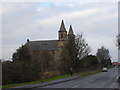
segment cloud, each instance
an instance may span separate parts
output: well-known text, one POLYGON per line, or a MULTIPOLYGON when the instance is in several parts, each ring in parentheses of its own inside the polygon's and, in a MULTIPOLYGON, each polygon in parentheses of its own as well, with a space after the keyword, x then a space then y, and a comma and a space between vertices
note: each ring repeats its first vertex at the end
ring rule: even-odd
MULTIPOLYGON (((55 26, 59 24, 58 21, 64 18, 66 22, 66 23, 70 22, 74 23, 73 27, 77 28, 73 30, 77 31, 75 32, 79 32, 83 31, 84 33, 85 31, 86 35, 89 35, 89 38, 86 36, 88 39, 87 39, 93 51, 92 52, 92 53, 96 53, 98 48, 99 48, 104 45, 105 47, 110 49, 110 51, 112 51, 117 50, 113 48, 115 48, 114 40, 113 38, 115 37, 111 37, 111 35, 114 36, 117 34, 117 9, 116 11, 117 7, 115 6, 111 6, 111 5, 107 7, 92 8, 80 11, 79 10, 70 12, 65 13, 67 12, 58 13, 60 14, 53 17, 49 18, 51 17, 41 20, 43 21, 39 21, 39 24, 42 25, 46 25, 45 30, 49 30, 47 29, 51 26, 55 26), (112 10, 113 12, 110 11, 112 10), (82 30, 80 31, 78 30, 82 30), (79 25, 81 26, 78 26, 79 25)), ((115 59, 117 60, 117 57, 112 55, 113 58, 116 57, 115 59)))
POLYGON ((12 45, 6 45, 2 47, 2 59, 8 60, 12 58, 12 54, 16 51, 17 48, 18 50, 19 45, 14 45, 16 44, 12 45))
POLYGON ((115 35, 117 32, 117 7, 115 3, 104 4, 92 3, 65 3, 63 5, 63 2, 59 3, 47 3, 44 2, 40 3, 4 3, 4 8, 2 9, 6 11, 3 12, 3 45, 9 45, 5 47, 3 47, 4 52, 3 53, 3 58, 7 58, 11 57, 16 48, 25 43, 28 38, 31 40, 52 39, 57 39, 58 32, 60 25, 62 19, 64 19, 66 28, 68 32, 69 26, 71 23, 76 34, 78 31, 78 33, 83 32, 85 35, 86 39, 92 48, 93 49, 93 53, 95 53, 98 47, 99 48, 103 44, 112 50, 113 46, 114 48, 113 42, 115 35))
POLYGON ((4 14, 13 13, 13 12, 25 10, 29 8, 34 6, 34 3, 28 3, 30 4, 23 2, 24 3, 14 2, 15 3, 7 2, 3 2, 2 5, 2 13, 4 17, 4 14))
MULTIPOLYGON (((80 25, 84 27, 86 25, 91 25, 97 22, 100 22, 108 20, 112 18, 116 18, 117 17, 117 13, 114 13, 110 14, 109 11, 110 10, 114 8, 115 7, 106 7, 102 8, 94 8, 80 11, 80 10, 70 12, 66 12, 56 13, 58 14, 52 17, 46 17, 44 20, 44 17, 41 21, 41 18, 38 22, 40 23, 38 24, 42 26, 46 25, 47 26, 46 29, 47 31, 47 27, 54 26, 58 25, 57 21, 58 23, 61 19, 65 19, 65 21, 69 22, 73 22, 78 24, 81 23, 81 24, 83 23, 84 25, 80 25)), ((85 29, 88 30, 90 29, 85 29)), ((85 30, 84 28, 83 30, 85 30)))

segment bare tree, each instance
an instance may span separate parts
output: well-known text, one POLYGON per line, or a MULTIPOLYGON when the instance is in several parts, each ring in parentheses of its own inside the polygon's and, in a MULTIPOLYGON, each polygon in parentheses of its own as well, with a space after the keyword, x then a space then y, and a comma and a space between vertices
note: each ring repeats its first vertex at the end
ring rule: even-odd
POLYGON ((78 51, 78 58, 81 59, 89 54, 91 51, 90 47, 83 37, 83 34, 77 34, 76 39, 76 43, 78 51))

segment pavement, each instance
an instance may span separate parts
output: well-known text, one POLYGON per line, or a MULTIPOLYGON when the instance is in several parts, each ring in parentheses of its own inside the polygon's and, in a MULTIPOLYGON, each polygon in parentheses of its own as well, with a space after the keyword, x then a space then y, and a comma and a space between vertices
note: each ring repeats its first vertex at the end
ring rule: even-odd
POLYGON ((46 86, 60 83, 65 82, 76 79, 80 78, 80 75, 73 75, 75 76, 71 76, 69 77, 56 80, 50 81, 44 83, 40 83, 28 85, 19 86, 15 87, 11 87, 14 88, 30 88, 28 89, 33 88, 42 87, 46 86))

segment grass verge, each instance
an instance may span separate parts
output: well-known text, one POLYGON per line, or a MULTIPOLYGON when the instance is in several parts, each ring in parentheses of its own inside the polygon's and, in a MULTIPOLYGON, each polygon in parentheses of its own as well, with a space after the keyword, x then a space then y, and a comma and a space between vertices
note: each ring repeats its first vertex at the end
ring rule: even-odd
POLYGON ((81 76, 87 76, 95 74, 100 73, 100 71, 94 71, 96 72, 92 72, 81 74, 81 76))
MULTIPOLYGON (((63 78, 70 77, 70 74, 66 74, 66 75, 57 76, 53 78, 46 79, 38 81, 29 82, 16 84, 2 85, 2 88, 8 88, 20 86, 24 85, 28 85, 33 84, 46 82, 54 80, 62 79, 63 78)), ((94 71, 94 72, 80 73, 74 73, 73 75, 87 76, 94 74, 96 74, 100 72, 101 71, 94 71)))
POLYGON ((2 88, 8 88, 20 86, 24 85, 28 85, 37 83, 41 83, 50 81, 59 79, 69 77, 70 75, 71 74, 67 74, 65 75, 57 76, 53 78, 46 79, 38 81, 29 82, 16 84, 3 85, 2 84, 2 88))

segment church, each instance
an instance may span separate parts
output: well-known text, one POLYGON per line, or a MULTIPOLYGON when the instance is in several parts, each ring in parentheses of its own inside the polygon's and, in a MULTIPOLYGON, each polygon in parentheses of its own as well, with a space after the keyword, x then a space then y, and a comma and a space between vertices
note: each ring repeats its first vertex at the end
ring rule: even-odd
POLYGON ((26 45, 30 53, 30 54, 34 56, 35 55, 39 56, 42 52, 49 52, 50 54, 51 56, 52 54, 53 59, 55 62, 59 61, 61 56, 60 55, 63 48, 64 50, 64 46, 68 41, 70 39, 75 39, 75 36, 71 25, 70 24, 69 32, 66 31, 65 25, 63 20, 62 20, 59 31, 58 32, 58 40, 47 40, 43 41, 45 40, 41 41, 31 41, 28 39, 25 45, 26 45))

